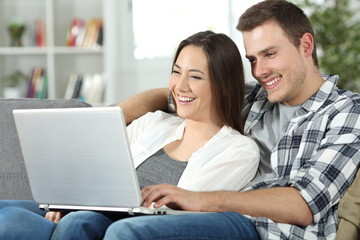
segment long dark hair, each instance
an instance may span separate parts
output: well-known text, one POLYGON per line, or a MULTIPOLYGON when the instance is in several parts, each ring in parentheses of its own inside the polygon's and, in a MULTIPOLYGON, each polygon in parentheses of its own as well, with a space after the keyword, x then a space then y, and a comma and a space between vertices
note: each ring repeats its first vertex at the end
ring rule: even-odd
POLYGON ((233 128, 243 134, 243 124, 241 116, 244 98, 245 85, 243 65, 240 53, 236 45, 229 37, 224 34, 217 34, 211 31, 207 31, 194 34, 181 42, 176 52, 173 63, 174 65, 182 49, 190 44, 202 48, 207 56, 210 76, 212 93, 218 115, 220 120, 223 124, 233 128))

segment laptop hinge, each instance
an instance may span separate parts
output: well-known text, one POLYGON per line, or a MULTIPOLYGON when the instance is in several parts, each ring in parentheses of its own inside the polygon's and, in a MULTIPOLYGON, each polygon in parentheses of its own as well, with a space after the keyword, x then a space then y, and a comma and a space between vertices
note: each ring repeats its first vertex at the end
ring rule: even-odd
POLYGON ((132 216, 136 215, 135 214, 133 211, 133 208, 129 208, 128 210, 128 214, 132 216))
POLYGON ((40 203, 39 208, 45 210, 46 211, 50 211, 49 205, 47 204, 41 204, 40 203))

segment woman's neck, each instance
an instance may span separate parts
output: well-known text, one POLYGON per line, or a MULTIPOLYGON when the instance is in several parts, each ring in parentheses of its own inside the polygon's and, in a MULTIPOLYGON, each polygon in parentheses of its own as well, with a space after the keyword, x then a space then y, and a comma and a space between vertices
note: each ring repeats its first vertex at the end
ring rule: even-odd
POLYGON ((196 135, 199 139, 197 140, 203 139, 207 141, 209 140, 215 135, 219 132, 223 125, 223 124, 212 121, 203 122, 186 119, 186 124, 183 136, 183 138, 185 138, 190 135, 193 140, 196 135))
POLYGON ((219 132, 222 127, 222 124, 217 124, 211 121, 209 122, 200 122, 187 119, 186 121, 186 125, 184 130, 183 137, 179 140, 170 143, 164 147, 165 152, 171 157, 180 161, 188 161, 192 154, 197 151, 202 147, 214 136, 219 132))

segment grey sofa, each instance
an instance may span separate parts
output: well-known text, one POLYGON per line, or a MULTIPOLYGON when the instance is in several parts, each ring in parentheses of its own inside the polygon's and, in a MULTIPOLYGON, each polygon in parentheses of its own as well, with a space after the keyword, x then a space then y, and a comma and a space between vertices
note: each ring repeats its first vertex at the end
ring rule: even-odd
POLYGON ((0 199, 32 199, 25 167, 15 126, 12 114, 12 110, 15 109, 61 108, 80 107, 88 107, 92 106, 82 101, 74 100, 64 100, 66 99, 52 100, 26 99, 0 99, 0 109, 1 113, 0 118, 0 191, 0 199))
MULTIPOLYGON (((28 181, 24 163, 22 156, 19 142, 12 114, 13 109, 48 108, 92 107, 89 104, 75 100, 48 100, 26 99, 0 99, 0 109, 1 113, 0 118, 0 199, 21 199, 19 200, 33 199, 31 193, 28 181)), ((339 229, 335 240, 352 239, 360 239, 360 173, 358 173, 354 182, 341 200, 339 206, 339 229)))

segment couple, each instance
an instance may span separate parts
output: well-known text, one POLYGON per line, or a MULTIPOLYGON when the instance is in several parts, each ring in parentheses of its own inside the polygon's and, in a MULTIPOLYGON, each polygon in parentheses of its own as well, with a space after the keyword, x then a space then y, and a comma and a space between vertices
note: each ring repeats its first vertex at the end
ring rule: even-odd
MULTIPOLYGON (((213 213, 183 215, 179 216, 152 216, 129 218, 116 221, 107 229, 105 237, 109 239, 295 239, 335 239, 338 221, 338 203, 354 179, 359 166, 360 156, 360 95, 337 89, 338 75, 321 75, 317 60, 313 29, 303 11, 293 4, 283 0, 266 0, 249 8, 240 18, 237 28, 242 31, 247 58, 251 64, 252 74, 259 83, 246 86, 245 101, 243 105, 244 133, 256 141, 260 149, 259 171, 255 179, 239 192, 229 191, 191 191, 165 184, 145 187, 142 192, 144 205, 155 201, 158 207, 167 205, 186 210, 208 211, 213 213)), ((133 97, 120 104, 123 108, 129 122, 148 111, 154 111, 165 106, 168 98, 168 89, 155 89, 133 97)), ((186 98, 180 98, 181 104, 189 104, 196 96, 186 96, 186 98)), ((174 63, 173 74, 182 71, 174 63)), ((175 94, 175 105, 179 111, 180 107, 175 94)), ((88 234, 96 234, 96 230, 87 229, 88 234)), ((221 95, 228 93, 221 87, 221 95)), ((213 65, 208 58, 209 69, 213 65)))

